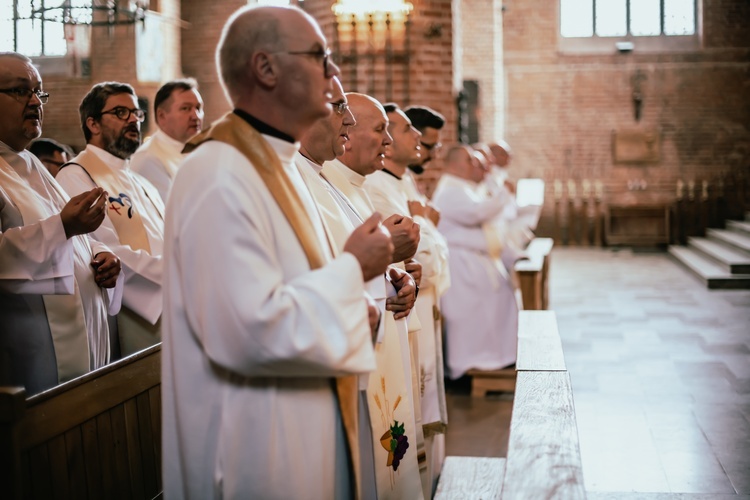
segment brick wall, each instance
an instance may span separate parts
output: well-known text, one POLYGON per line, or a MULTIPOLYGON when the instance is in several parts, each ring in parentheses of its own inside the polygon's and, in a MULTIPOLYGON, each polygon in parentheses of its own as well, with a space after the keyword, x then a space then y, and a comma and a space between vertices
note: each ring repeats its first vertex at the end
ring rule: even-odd
MULTIPOLYGON (((378 55, 375 63, 365 55, 361 57, 356 76, 352 76, 350 64, 341 63, 342 80, 345 90, 369 93, 383 102, 391 100, 404 107, 413 104, 429 106, 444 114, 447 120, 446 137, 452 138, 456 136, 456 114, 454 80, 453 38, 452 5, 450 0, 414 0, 411 17, 409 58, 408 66, 398 62, 393 65, 393 82, 389 96, 385 85, 386 69, 382 60, 382 52, 376 51, 378 55), (408 77, 408 98, 405 92, 408 77)), ((331 5, 335 3, 330 0, 305 0, 304 9, 317 19, 331 45, 335 45, 336 31, 331 5)), ((367 51, 367 31, 358 35, 358 51, 361 55, 367 51)), ((403 50, 403 39, 397 36, 399 28, 395 26, 394 51, 403 50)), ((341 40, 341 48, 344 55, 351 50, 348 40, 341 40)), ((338 57, 337 62, 342 62, 342 58, 338 57)))
MULTIPOLYGON (((81 129, 78 108, 81 100, 94 84, 104 81, 120 81, 133 85, 137 94, 152 103, 161 82, 138 82, 137 70, 136 41, 138 27, 131 25, 122 25, 110 29, 106 27, 91 27, 90 75, 85 77, 73 77, 51 74, 45 74, 44 67, 40 70, 45 89, 51 93, 50 102, 44 107, 45 117, 43 127, 43 135, 71 145, 77 150, 86 146, 81 129)), ((179 18, 179 0, 160 0, 160 6, 163 15, 167 18, 162 32, 163 47, 152 47, 153 51, 167 50, 171 55, 179 45, 179 24, 169 21, 179 18)), ((163 72, 171 77, 180 74, 181 61, 178 54, 165 58, 169 67, 163 68, 163 72)), ((151 133, 156 127, 151 125, 151 133)))
POLYGON ((461 62, 463 79, 478 81, 481 115, 481 121, 479 125, 479 141, 490 142, 503 137, 504 129, 504 83, 501 69, 503 64, 503 44, 502 7, 501 0, 460 0, 460 24, 465 28, 461 30, 461 62))
POLYGON ((503 18, 507 105, 505 117, 506 139, 514 149, 513 171, 516 177, 531 176, 543 177, 548 180, 547 197, 550 202, 552 179, 602 179, 611 197, 622 195, 630 179, 645 179, 650 187, 638 196, 645 201, 672 199, 676 180, 700 180, 734 168, 747 169, 750 164, 750 40, 747 27, 750 16, 750 4, 744 0, 703 0, 702 48, 680 52, 647 53, 637 50, 623 55, 613 50, 607 54, 577 55, 561 52, 557 35, 559 11, 549 8, 551 0, 506 0, 503 18), (612 132, 622 130, 655 130, 661 138, 661 161, 643 166, 625 166, 612 162, 612 132), (633 91, 636 78, 643 96, 642 116, 639 122, 634 119, 633 91))

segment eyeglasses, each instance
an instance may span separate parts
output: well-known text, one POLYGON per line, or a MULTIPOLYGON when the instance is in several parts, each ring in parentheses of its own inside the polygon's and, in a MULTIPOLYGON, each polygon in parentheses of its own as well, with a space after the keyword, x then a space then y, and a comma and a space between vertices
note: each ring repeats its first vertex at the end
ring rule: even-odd
POLYGON ((429 144, 420 141, 421 146, 428 151, 432 151, 433 149, 437 151, 438 150, 442 147, 442 144, 439 142, 433 144, 429 144))
POLYGON ((339 102, 335 103, 331 103, 332 106, 335 113, 339 115, 344 115, 349 108, 349 107, 348 103, 344 102, 339 102))
POLYGON ((30 100, 32 95, 36 95, 36 96, 42 104, 47 104, 49 97, 49 93, 45 92, 40 89, 32 90, 27 88, 15 87, 17 88, 0 89, 0 93, 4 93, 9 95, 19 102, 24 103, 28 103, 30 100))
POLYGON ((108 111, 101 111, 100 115, 110 114, 114 115, 121 120, 125 121, 129 120, 131 114, 135 116, 138 122, 143 122, 145 118, 145 111, 139 108, 131 109, 122 106, 118 106, 108 111))
POLYGON ((291 55, 304 55, 313 56, 317 59, 322 57, 322 62, 324 70, 324 76, 327 78, 334 76, 330 71, 329 61, 331 54, 331 49, 319 49, 314 51, 292 51, 282 52, 291 55))

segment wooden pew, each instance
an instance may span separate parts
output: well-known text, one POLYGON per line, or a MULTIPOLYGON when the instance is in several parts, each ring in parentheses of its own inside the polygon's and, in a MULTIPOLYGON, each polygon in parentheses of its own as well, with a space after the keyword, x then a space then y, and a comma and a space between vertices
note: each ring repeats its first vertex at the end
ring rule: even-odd
MULTIPOLYGON (((534 238, 525 250, 530 259, 518 261, 515 265, 515 271, 518 277, 522 296, 524 310, 547 310, 549 303, 548 294, 549 282, 550 256, 554 241, 550 238, 534 238)), ((484 397, 487 392, 513 392, 516 384, 516 368, 503 369, 490 371, 473 369, 466 373, 472 377, 472 397, 484 397)))
POLYGON ((528 499, 585 500, 586 496, 583 480, 578 434, 570 379, 565 364, 554 311, 522 311, 520 316, 516 390, 512 414, 507 458, 465 457, 447 457, 436 491, 435 499, 471 498, 523 500, 528 499))
POLYGON ((553 247, 553 240, 549 238, 534 238, 529 244, 525 251, 530 258, 516 262, 514 268, 519 280, 524 310, 547 310, 549 305, 548 292, 548 282, 551 251, 553 247))
POLYGON ((160 357, 161 345, 157 345, 98 370, 26 399, 23 388, 0 387, 0 481, 3 499, 36 498, 114 499, 119 498, 153 499, 162 492, 161 475, 161 430, 160 357))

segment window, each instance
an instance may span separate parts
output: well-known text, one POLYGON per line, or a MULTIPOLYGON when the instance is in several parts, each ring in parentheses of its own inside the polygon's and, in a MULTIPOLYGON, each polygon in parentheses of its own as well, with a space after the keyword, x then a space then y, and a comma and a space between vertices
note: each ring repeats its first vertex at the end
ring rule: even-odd
POLYGON ((91 23, 92 0, 0 0, 0 51, 16 51, 29 57, 44 56, 64 56, 67 52, 67 45, 65 27, 63 21, 69 21, 74 18, 78 24, 91 23))
POLYGON ((604 37, 683 36, 696 34, 696 0, 560 0, 561 21, 560 28, 562 37, 570 38, 579 37, 604 37))

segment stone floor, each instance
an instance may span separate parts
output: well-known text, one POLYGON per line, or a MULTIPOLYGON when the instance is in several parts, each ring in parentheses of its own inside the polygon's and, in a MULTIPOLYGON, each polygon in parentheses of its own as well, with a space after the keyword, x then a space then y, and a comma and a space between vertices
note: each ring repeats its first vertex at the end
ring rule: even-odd
MULTIPOLYGON (((627 250, 557 248, 553 251, 550 308, 556 311, 566 359, 573 386, 586 490, 592 499, 696 499, 750 497, 750 291, 710 291, 663 253, 637 253, 627 250)), ((507 396, 490 396, 479 402, 471 401, 463 381, 449 386, 449 408, 452 427, 447 437, 448 455, 503 456, 507 448, 507 430, 510 402, 507 396)))

